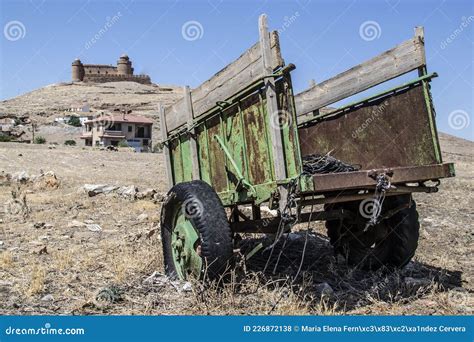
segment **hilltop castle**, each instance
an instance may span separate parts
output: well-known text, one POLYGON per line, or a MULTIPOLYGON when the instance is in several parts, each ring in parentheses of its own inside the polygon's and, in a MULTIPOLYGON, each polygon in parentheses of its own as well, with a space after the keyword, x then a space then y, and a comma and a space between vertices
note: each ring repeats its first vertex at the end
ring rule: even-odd
POLYGON ((84 64, 77 58, 72 64, 72 81, 75 82, 81 81, 86 82, 94 82, 98 83, 122 81, 131 81, 146 84, 151 84, 151 78, 147 75, 133 75, 134 70, 131 61, 127 55, 122 55, 117 62, 117 66, 93 64, 84 64))

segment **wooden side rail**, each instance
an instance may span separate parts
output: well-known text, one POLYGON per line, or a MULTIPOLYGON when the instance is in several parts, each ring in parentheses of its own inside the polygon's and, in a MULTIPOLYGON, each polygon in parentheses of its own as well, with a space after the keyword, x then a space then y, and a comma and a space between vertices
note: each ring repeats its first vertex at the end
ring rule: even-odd
POLYGON ((299 116, 309 113, 382 83, 411 71, 422 68, 426 65, 423 27, 417 27, 413 38, 403 42, 397 46, 373 58, 321 83, 315 85, 295 96, 295 102, 297 114, 299 116))

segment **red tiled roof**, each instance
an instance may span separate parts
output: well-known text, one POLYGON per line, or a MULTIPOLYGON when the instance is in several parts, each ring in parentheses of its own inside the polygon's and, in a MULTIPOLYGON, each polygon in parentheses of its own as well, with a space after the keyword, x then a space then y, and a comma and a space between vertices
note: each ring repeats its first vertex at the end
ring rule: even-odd
POLYGON ((98 116, 91 120, 85 122, 86 124, 88 123, 101 122, 108 123, 109 125, 116 122, 117 123, 130 123, 149 124, 153 124, 153 120, 149 118, 143 116, 127 114, 126 115, 120 114, 121 115, 116 114, 118 115, 108 115, 98 116))

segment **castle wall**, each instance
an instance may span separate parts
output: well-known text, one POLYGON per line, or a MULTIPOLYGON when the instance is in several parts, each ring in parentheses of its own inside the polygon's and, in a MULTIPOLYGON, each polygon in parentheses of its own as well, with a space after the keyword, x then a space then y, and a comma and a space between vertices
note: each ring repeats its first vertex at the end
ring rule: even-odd
POLYGON ((90 75, 91 74, 112 75, 116 75, 117 73, 117 68, 113 66, 103 65, 84 65, 84 76, 90 75))
POLYGON ((89 82, 100 83, 111 82, 130 81, 139 83, 144 84, 151 84, 151 78, 147 75, 119 75, 91 74, 86 74, 83 79, 84 82, 89 82))
POLYGON ((82 64, 80 60, 76 59, 72 64, 72 80, 77 81, 101 83, 109 82, 130 81, 145 84, 151 84, 151 78, 147 75, 133 75, 134 70, 132 66, 132 63, 127 55, 122 55, 117 62, 117 66, 96 64, 82 64))

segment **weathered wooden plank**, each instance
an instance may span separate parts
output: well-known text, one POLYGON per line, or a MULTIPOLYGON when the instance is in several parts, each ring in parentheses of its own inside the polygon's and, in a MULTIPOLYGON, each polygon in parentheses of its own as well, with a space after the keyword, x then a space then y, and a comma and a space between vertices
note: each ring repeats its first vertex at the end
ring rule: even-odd
MULTIPOLYGON (((174 186, 173 185, 173 175, 172 171, 170 153, 169 148, 165 143, 163 146, 163 153, 165 161, 167 178, 168 182, 168 187, 174 186)), ((160 130, 162 142, 167 140, 168 136, 168 131, 166 125, 165 114, 165 110, 164 108, 160 103, 159 108, 160 130)))
MULTIPOLYGON (((193 99, 193 106, 197 118, 205 112, 215 106, 216 102, 227 98, 241 90, 260 77, 264 75, 261 66, 261 49, 258 42, 249 50, 233 63, 221 70, 213 77, 192 91, 193 99)), ((271 52, 271 65, 269 66, 270 74, 278 67, 283 66, 283 61, 281 57, 278 39, 278 34, 276 31, 271 34, 272 47, 271 52)))
MULTIPOLYGON (((422 41, 424 44, 424 27, 422 26, 418 26, 416 27, 415 28, 415 37, 418 37, 420 41, 422 41)), ((426 66, 426 63, 418 67, 418 74, 420 77, 428 74, 426 66)), ((423 52, 423 57, 426 58, 424 53, 423 52)))
MULTIPOLYGON (((200 174, 198 156, 198 151, 196 139, 196 131, 193 127, 190 132, 190 150, 191 154, 190 157, 192 164, 192 170, 193 180, 197 180, 200 179, 200 174)), ((193 112, 193 108, 191 94, 189 86, 185 86, 184 89, 185 111, 187 118, 187 122, 190 127, 193 122, 194 117, 193 112)))
MULTIPOLYGON (((216 102, 223 101, 244 88, 264 75, 261 64, 262 56, 259 41, 233 62, 221 70, 208 80, 196 88, 191 91, 193 102, 194 117, 197 118, 216 105, 216 102)), ((167 124, 169 132, 185 124, 187 120, 183 113, 184 105, 184 98, 174 105, 167 111, 167 124)), ((271 50, 272 61, 271 68, 273 70, 284 65, 280 50, 278 34, 276 31, 270 34, 271 50)))
POLYGON ((384 82, 421 67, 426 64, 422 29, 417 29, 415 33, 415 37, 404 42, 394 48, 383 53, 336 76, 314 86, 296 95, 295 100, 296 109, 298 115, 303 115, 363 91, 384 82))
MULTIPOLYGON (((279 115, 277 98, 275 88, 275 82, 273 78, 267 78, 265 81, 266 100, 268 122, 272 144, 273 160, 276 180, 282 180, 286 178, 286 169, 285 164, 281 131, 278 118, 279 115)), ((267 27, 267 16, 263 13, 259 18, 260 45, 262 57, 261 66, 264 74, 271 74, 273 70, 273 66, 271 49, 270 38, 267 27)))
POLYGON ((184 95, 183 98, 170 107, 166 108, 166 117, 165 115, 166 122, 168 129, 168 133, 179 127, 187 123, 187 119, 185 106, 184 95))

